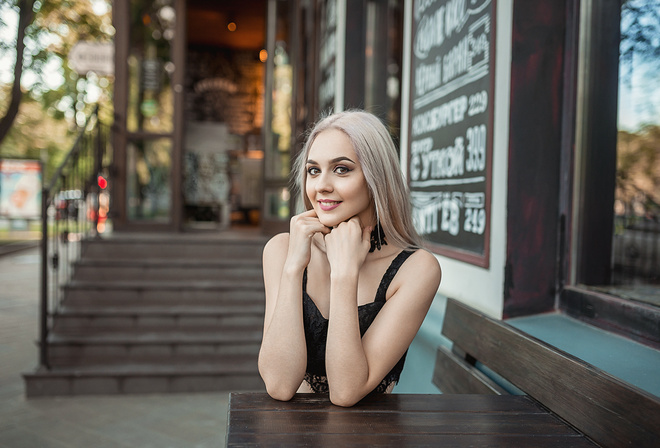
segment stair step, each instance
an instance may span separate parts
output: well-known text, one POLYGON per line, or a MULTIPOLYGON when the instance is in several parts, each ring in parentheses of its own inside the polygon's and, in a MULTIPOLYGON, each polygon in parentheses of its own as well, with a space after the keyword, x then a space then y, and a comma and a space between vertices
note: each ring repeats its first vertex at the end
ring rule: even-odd
POLYGON ((256 304, 241 304, 206 306, 182 306, 124 307, 120 308, 114 307, 77 308, 63 307, 53 315, 54 327, 54 332, 61 335, 100 334, 111 332, 129 332, 176 331, 205 332, 216 331, 225 327, 239 327, 244 326, 258 327, 263 323, 264 305, 262 301, 256 304))
POLYGON ((50 363, 55 366, 111 365, 124 364, 175 364, 196 363, 218 359, 230 355, 258 355, 262 333, 261 328, 241 329, 224 329, 209 333, 173 332, 125 333, 112 333, 76 336, 72 335, 51 334, 48 339, 48 354, 50 363))
POLYGON ((64 291, 63 303, 72 306, 117 306, 136 305, 140 306, 173 304, 182 305, 215 305, 240 302, 253 304, 264 302, 264 290, 263 279, 258 281, 242 281, 230 280, 173 282, 167 281, 73 281, 63 287, 64 291))
POLYGON ((204 260, 223 259, 253 259, 260 260, 267 238, 259 235, 249 237, 232 235, 211 237, 209 236, 176 234, 172 235, 140 235, 115 235, 110 238, 83 242, 83 256, 88 259, 137 258, 147 257, 155 258, 204 260))
POLYGON ((258 373, 257 360, 261 342, 265 299, 261 259, 267 238, 255 232, 222 232, 222 234, 115 234, 99 239, 82 241, 81 258, 72 266, 73 280, 61 285, 63 297, 56 312, 51 316, 53 324, 47 342, 49 369, 40 366, 36 372, 24 375, 27 396, 98 394, 189 392, 238 390, 263 390, 263 383, 258 373))
POLYGON ((94 365, 75 367, 59 367, 48 370, 42 368, 33 373, 24 374, 27 397, 103 394, 172 393, 208 392, 245 390, 264 391, 264 385, 258 373, 256 356, 236 356, 225 358, 217 362, 210 362, 175 365, 127 364, 114 366, 102 365, 94 365))
POLYGON ((84 259, 74 264, 74 280, 84 280, 89 281, 98 280, 102 281, 161 280, 173 281, 208 280, 241 280, 262 282, 262 271, 260 262, 240 260, 207 261, 191 260, 159 260, 155 259, 139 260, 120 259, 116 260, 90 260, 84 259))

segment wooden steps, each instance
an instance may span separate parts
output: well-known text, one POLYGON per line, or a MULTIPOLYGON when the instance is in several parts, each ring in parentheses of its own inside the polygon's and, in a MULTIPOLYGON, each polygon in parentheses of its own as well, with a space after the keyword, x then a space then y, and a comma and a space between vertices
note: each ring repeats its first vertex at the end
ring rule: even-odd
POLYGON ((219 363, 206 362, 198 364, 170 365, 156 364, 133 364, 83 366, 75 368, 53 368, 47 371, 40 369, 26 377, 26 393, 28 397, 46 396, 112 394, 161 393, 182 393, 239 390, 263 390, 263 384, 260 378, 254 374, 256 367, 256 358, 242 358, 236 357, 227 359, 219 363))
POLYGON ((257 236, 207 237, 200 235, 176 234, 172 235, 114 235, 110 238, 83 242, 82 257, 74 266, 73 280, 62 286, 64 297, 61 304, 51 316, 52 326, 47 342, 49 365, 25 375, 27 397, 57 395, 191 392, 234 390, 264 390, 257 369, 257 357, 262 335, 264 300, 261 255, 266 239, 257 236))

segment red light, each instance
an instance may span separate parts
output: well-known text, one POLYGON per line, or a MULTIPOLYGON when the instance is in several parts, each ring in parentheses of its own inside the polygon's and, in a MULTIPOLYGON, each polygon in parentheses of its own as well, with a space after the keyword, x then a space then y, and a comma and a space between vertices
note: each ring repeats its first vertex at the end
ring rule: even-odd
POLYGON ((103 176, 99 175, 97 180, 98 184, 98 185, 101 189, 105 189, 107 187, 108 183, 106 179, 103 176))

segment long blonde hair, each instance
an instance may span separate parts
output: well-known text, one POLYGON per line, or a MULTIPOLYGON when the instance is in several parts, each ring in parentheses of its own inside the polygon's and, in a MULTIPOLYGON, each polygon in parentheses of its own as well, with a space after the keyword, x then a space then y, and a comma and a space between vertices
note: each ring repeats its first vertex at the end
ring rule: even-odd
POLYGON ((362 169, 367 185, 375 207, 375 213, 385 235, 386 240, 395 245, 402 247, 421 247, 421 239, 414 227, 408 187, 403 178, 396 149, 390 134, 380 119, 370 113, 360 110, 348 110, 321 118, 311 130, 301 152, 296 159, 293 168, 293 177, 296 191, 301 197, 306 210, 314 208, 306 195, 306 163, 311 146, 318 135, 329 129, 341 130, 351 141, 362 169))

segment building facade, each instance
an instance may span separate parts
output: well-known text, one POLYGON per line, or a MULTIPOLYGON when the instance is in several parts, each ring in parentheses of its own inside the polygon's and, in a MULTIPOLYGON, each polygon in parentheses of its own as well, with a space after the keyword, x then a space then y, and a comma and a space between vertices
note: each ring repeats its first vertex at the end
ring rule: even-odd
MULTIPOLYGON (((639 42, 629 21, 647 24, 644 14, 657 14, 658 2, 571 0, 245 0, 239 3, 196 0, 116 0, 113 5, 116 52, 114 148, 116 171, 113 201, 116 230, 185 231, 193 228, 214 231, 237 225, 259 226, 266 235, 285 230, 297 204, 289 189, 290 164, 302 145, 305 130, 323 113, 357 107, 371 111, 385 120, 400 147, 402 168, 410 185, 417 227, 442 265, 443 277, 438 296, 415 342, 400 390, 432 391, 433 349, 444 342, 440 334, 446 296, 460 300, 494 317, 528 325, 526 317, 557 316, 612 332, 649 349, 649 366, 660 363, 656 350, 660 347, 658 203, 659 156, 651 159, 648 186, 627 195, 620 160, 622 132, 642 138, 651 127, 621 122, 623 104, 627 101, 621 83, 628 42, 639 42), (637 218, 633 227, 623 223, 629 215, 637 218)), ((629 74, 631 84, 644 79, 652 114, 641 121, 658 128, 658 83, 629 74)), ((649 58, 648 65, 630 63, 631 70, 657 71, 654 37, 637 57, 649 58)), ((639 384, 659 394, 657 380, 639 384)), ((559 332, 541 321, 529 328, 559 332)))

